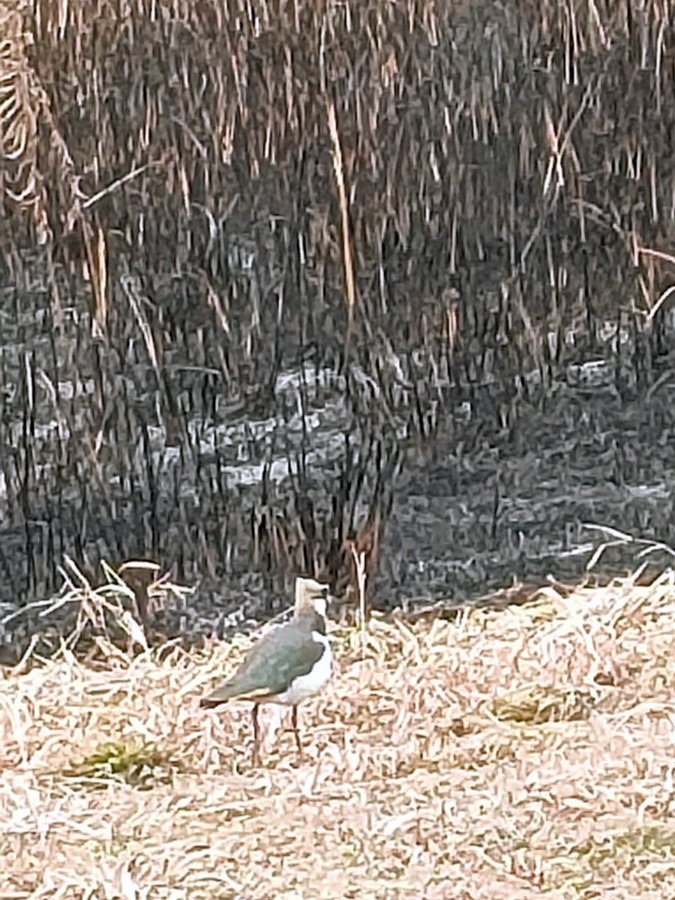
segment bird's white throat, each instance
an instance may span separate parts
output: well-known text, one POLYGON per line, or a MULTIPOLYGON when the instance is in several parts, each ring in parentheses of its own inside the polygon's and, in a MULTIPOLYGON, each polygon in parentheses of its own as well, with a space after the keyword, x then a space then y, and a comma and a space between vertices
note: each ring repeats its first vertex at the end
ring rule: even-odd
POLYGON ((323 597, 318 597, 314 599, 313 605, 315 610, 322 618, 326 617, 327 608, 326 599, 323 597))

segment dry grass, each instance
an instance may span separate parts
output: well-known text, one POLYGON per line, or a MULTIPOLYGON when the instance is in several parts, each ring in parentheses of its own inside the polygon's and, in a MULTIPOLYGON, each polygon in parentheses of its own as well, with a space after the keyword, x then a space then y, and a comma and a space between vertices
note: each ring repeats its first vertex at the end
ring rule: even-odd
POLYGON ((675 721, 673 638, 675 631, 675 575, 668 571, 648 588, 626 579, 604 588, 580 588, 565 600, 549 590, 525 608, 467 612, 454 622, 372 621, 363 658, 357 633, 335 632, 337 672, 329 692, 304 707, 305 760, 297 760, 291 734, 283 727, 268 736, 263 768, 251 770, 248 708, 231 704, 221 715, 199 712, 196 698, 234 664, 249 640, 243 638, 200 653, 144 654, 131 660, 118 651, 103 670, 84 667, 72 656, 5 677, 0 694, 0 833, 2 898, 312 898, 377 897, 473 898, 582 897, 675 897, 674 743, 675 721))

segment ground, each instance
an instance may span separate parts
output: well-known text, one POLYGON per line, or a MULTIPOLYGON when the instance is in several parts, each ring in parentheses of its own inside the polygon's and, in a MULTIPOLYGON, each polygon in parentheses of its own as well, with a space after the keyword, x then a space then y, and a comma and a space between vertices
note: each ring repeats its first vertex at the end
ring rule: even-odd
POLYGON ((675 576, 668 570, 648 587, 629 577, 604 587, 580 586, 567 596, 545 588, 527 605, 501 610, 469 610, 452 619, 371 618, 368 633, 334 627, 335 673, 330 688, 300 709, 305 758, 299 759, 286 719, 267 709, 261 717, 268 728, 261 767, 252 768, 249 709, 240 703, 212 713, 198 709, 198 698, 235 665, 250 638, 214 643, 202 651, 152 650, 132 658, 109 645, 105 664, 86 665, 67 652, 60 659, 6 671, 0 684, 0 895, 4 898, 204 898, 491 898, 665 898, 675 896, 675 666, 672 650, 675 627, 675 576))

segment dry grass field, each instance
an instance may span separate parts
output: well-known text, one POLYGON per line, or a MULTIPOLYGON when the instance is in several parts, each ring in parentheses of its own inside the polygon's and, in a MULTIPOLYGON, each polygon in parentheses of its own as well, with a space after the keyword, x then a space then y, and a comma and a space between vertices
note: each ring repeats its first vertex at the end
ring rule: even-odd
POLYGON ((71 656, 5 674, 0 686, 0 896, 5 900, 24 898, 190 898, 491 898, 675 898, 675 576, 669 570, 647 588, 628 578, 602 588, 580 587, 565 598, 550 587, 525 606, 498 611, 467 611, 454 621, 371 620, 368 635, 335 629, 336 673, 329 690, 301 710, 305 757, 299 761, 287 723, 267 709, 262 715, 268 730, 261 768, 251 769, 249 707, 233 704, 218 714, 198 710, 197 698, 233 666, 249 642, 244 638, 189 654, 179 650, 128 657, 110 647, 106 666, 86 667, 71 656))

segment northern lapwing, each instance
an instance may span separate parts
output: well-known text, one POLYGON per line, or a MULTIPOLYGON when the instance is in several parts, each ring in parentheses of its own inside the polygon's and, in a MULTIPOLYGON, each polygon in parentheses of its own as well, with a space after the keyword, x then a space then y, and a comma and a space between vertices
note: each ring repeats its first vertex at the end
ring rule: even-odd
POLYGON ((320 690, 330 677, 332 657, 329 641, 326 635, 326 610, 328 587, 309 578, 297 578, 296 584, 294 617, 286 624, 268 632, 251 648, 233 676, 200 702, 202 708, 214 708, 233 699, 253 701, 252 714, 254 744, 253 765, 260 763, 258 709, 261 703, 274 703, 292 706, 292 725, 299 754, 302 755, 303 749, 298 729, 298 704, 320 690))

